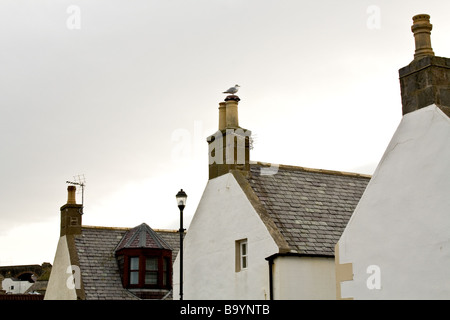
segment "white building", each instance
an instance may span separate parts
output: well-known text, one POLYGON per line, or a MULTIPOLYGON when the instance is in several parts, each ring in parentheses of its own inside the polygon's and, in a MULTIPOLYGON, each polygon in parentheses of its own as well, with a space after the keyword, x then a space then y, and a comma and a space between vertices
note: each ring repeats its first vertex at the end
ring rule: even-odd
POLYGON ((347 299, 450 299, 450 118, 450 58, 435 57, 431 48, 429 16, 419 15, 414 17, 413 31, 416 39, 416 52, 414 61, 399 71, 402 94, 403 117, 368 186, 336 247, 337 297, 347 299))
MULTIPOLYGON (((219 104, 219 131, 208 138, 210 154, 209 179, 184 241, 183 280, 183 299, 336 299, 334 247, 366 187, 370 177, 357 174, 282 165, 265 165, 261 163, 250 163, 251 131, 239 127, 237 110, 239 98, 233 94, 219 104)), ((174 299, 179 299, 179 255, 174 263, 174 299)))
POLYGON ((34 283, 26 280, 22 280, 13 278, 6 278, 2 281, 1 285, 6 294, 22 294, 26 292, 34 283))

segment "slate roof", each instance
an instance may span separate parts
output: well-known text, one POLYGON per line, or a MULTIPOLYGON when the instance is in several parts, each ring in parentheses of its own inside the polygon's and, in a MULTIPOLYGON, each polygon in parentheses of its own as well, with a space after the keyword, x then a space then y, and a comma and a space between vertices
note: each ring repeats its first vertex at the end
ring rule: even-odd
POLYGON ((334 256, 334 248, 346 226, 364 191, 370 179, 370 176, 343 172, 279 165, 277 173, 268 175, 261 175, 261 164, 251 164, 251 174, 247 179, 252 189, 284 238, 292 251, 303 254, 314 255, 334 256))
MULTIPOLYGON (((123 287, 115 254, 115 250, 118 245, 130 228, 118 228, 102 227, 82 226, 82 232, 80 236, 75 237, 75 245, 79 260, 85 295, 87 300, 96 300, 100 299, 115 300, 128 300, 139 299, 123 287)), ((170 243, 173 250, 172 254, 175 258, 179 249, 179 234, 172 231, 163 231, 155 230, 154 232, 168 243, 170 243), (176 240, 178 238, 178 245, 176 240)))

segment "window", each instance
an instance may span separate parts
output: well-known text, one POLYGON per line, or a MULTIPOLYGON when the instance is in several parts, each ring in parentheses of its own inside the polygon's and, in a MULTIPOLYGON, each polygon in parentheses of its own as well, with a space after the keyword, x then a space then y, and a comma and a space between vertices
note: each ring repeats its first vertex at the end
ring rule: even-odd
POLYGON ((236 262, 236 266, 235 271, 238 272, 247 269, 248 265, 248 244, 247 239, 243 239, 241 240, 237 240, 235 245, 236 251, 236 256, 235 254, 236 262))
POLYGON ((129 267, 130 272, 130 276, 129 281, 131 285, 135 285, 139 284, 139 257, 131 257, 130 260, 130 269, 129 267))
POLYGON ((150 258, 146 258, 146 263, 145 280, 145 284, 153 285, 157 285, 158 283, 158 258, 154 257, 150 258))
POLYGON ((240 244, 240 261, 241 269, 246 269, 247 267, 247 241, 242 241, 240 244))

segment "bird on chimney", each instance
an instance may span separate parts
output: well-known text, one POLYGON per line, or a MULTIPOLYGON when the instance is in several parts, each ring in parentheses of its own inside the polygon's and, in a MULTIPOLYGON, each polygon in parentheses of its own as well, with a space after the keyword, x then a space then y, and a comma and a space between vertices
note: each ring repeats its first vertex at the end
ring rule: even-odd
POLYGON ((222 93, 234 94, 238 92, 236 91, 238 91, 240 86, 237 84, 233 87, 232 87, 222 93))

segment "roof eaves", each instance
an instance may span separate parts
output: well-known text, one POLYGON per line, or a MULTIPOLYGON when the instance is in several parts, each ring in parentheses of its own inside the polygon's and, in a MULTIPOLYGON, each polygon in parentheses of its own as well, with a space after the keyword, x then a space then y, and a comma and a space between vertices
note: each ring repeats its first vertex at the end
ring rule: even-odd
POLYGON ((336 256, 332 254, 316 254, 312 253, 310 254, 304 253, 286 252, 284 253, 278 253, 272 254, 272 255, 265 258, 265 260, 269 261, 273 261, 275 259, 279 257, 290 257, 288 256, 295 257, 305 257, 324 258, 333 258, 336 256))

